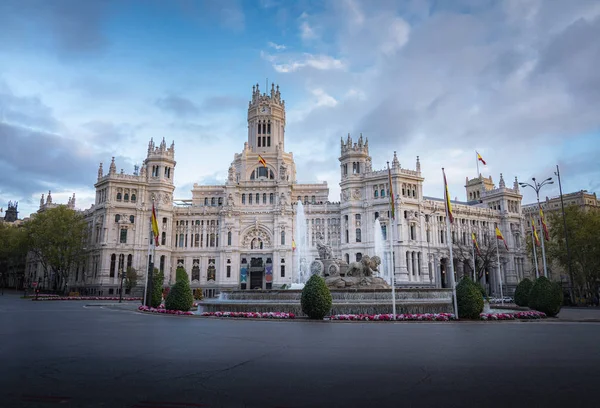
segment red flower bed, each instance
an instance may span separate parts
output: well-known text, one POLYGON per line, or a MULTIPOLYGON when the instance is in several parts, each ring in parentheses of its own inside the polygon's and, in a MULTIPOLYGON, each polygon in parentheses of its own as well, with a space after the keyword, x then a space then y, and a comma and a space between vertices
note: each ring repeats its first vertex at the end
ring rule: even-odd
POLYGON ((201 314, 201 316, 212 317, 223 317, 246 318, 255 318, 278 319, 294 319, 295 317, 294 313, 272 312, 266 312, 262 313, 256 312, 205 312, 201 314))
POLYGON ((547 317, 545 313, 536 311, 521 311, 523 312, 505 313, 480 313, 480 320, 504 320, 527 319, 539 319, 547 317))
MULTIPOLYGON (((455 315, 451 313, 428 313, 424 314, 397 314, 395 321, 446 321, 455 320, 455 315)), ((334 315, 330 316, 330 320, 364 321, 389 321, 393 320, 393 314, 378 314, 374 315, 366 314, 342 314, 340 315, 334 315)))
POLYGON ((167 310, 163 308, 152 308, 143 305, 138 307, 138 310, 146 312, 155 313, 167 314, 176 315, 193 315, 193 312, 187 311, 183 311, 167 310))

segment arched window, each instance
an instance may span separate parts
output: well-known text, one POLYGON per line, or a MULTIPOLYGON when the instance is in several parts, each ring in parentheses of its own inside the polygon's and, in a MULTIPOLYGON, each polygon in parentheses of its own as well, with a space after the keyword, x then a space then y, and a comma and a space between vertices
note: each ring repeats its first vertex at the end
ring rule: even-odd
POLYGON ((130 223, 134 223, 135 221, 135 217, 134 215, 130 215, 129 219, 130 221, 130 223))
POLYGON ((378 195, 378 190, 374 190, 374 198, 378 198, 378 197, 379 193, 378 195))
POLYGON ((210 245, 208 246, 212 247, 215 247, 215 235, 216 234, 212 233, 210 235, 210 245))
POLYGON ((375 219, 376 221, 379 217, 379 212, 375 212, 375 219))
POLYGON ((263 204, 266 204, 266 200, 267 196, 266 193, 263 193, 263 204))
POLYGON ((250 193, 249 195, 248 193, 248 198, 249 204, 252 204, 253 199, 253 195, 250 193))
POLYGON ((134 193, 132 193, 131 198, 131 202, 136 202, 136 194, 134 193))
POLYGON ((129 254, 127 258, 127 268, 131 268, 132 266, 133 255, 131 254, 129 254))
POLYGON ((304 196, 304 204, 308 204, 308 196, 304 196))
POLYGON ((208 198, 205 198, 204 201, 204 206, 208 206, 208 198))
POLYGON ((359 228, 357 228, 355 232, 356 232, 356 243, 361 242, 361 229, 359 228))
POLYGON ((166 245, 166 233, 164 230, 161 235, 161 245, 166 245))
POLYGON ((120 254, 119 257, 118 269, 120 272, 124 270, 125 258, 124 254, 120 254))
POLYGON ((227 245, 230 246, 231 246, 232 242, 232 232, 230 231, 228 232, 227 241, 227 245))
POLYGON ((350 261, 350 257, 348 253, 345 254, 345 259, 346 263, 348 263, 349 265, 350 261))
POLYGON ((129 201, 129 195, 130 194, 126 193, 124 195, 124 201, 129 201))
POLYGON ((162 255, 160 258, 160 263, 159 270, 160 272, 164 272, 165 264, 165 255, 162 255))
POLYGON ((215 199, 213 196, 211 199, 211 206, 215 206, 215 202, 216 204, 215 199))
POLYGON ((381 197, 385 197, 386 193, 385 195, 385 190, 383 189, 381 189, 380 194, 381 197))
POLYGON ((384 224, 381 228, 382 230, 383 239, 386 240, 387 240, 387 229, 385 225, 384 224))
POLYGON ((109 277, 113 277, 115 276, 116 260, 116 254, 112 253, 114 254, 111 254, 111 260, 109 273, 109 277))
POLYGON ((269 200, 269 204, 272 204, 270 205, 274 204, 274 194, 272 193, 270 193, 269 200))
POLYGON ((281 231, 281 245, 285 245, 285 231, 281 231))
MULTIPOLYGON (((250 178, 250 180, 254 180, 256 178, 255 175, 255 171, 252 171, 250 178)), ((260 141, 260 138, 259 139, 260 141)))
POLYGON ((218 200, 218 206, 222 206, 222 197, 219 197, 218 200))
POLYGON ((274 174, 272 170, 270 170, 269 173, 269 179, 273 180, 274 178, 274 174))
POLYGON ((256 193, 256 204, 260 204, 260 194, 258 193, 256 193))
POLYGON ((119 202, 122 198, 122 194, 119 192, 118 191, 116 198, 119 202))
POLYGON ((256 171, 257 171, 258 178, 265 177, 263 178, 267 178, 268 176, 268 168, 261 166, 262 167, 258 167, 256 171))
POLYGON ((120 220, 120 215, 118 214, 116 215, 115 216, 115 222, 119 222, 120 220))
POLYGON ((311 196, 311 202, 312 204, 316 204, 316 198, 313 194, 313 196, 311 196))
POLYGON ((360 262, 362 258, 362 253, 358 252, 360 253, 356 253, 355 258, 356 256, 355 260, 356 258, 356 262, 360 262))
POLYGON ((242 198, 242 204, 245 204, 246 202, 246 194, 242 194, 241 200, 242 198))

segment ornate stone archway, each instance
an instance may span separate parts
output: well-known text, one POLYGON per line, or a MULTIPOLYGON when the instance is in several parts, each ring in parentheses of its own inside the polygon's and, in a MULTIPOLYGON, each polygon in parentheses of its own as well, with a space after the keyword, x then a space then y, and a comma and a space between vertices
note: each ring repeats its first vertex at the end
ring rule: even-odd
POLYGON ((243 233, 242 246, 245 249, 254 249, 252 250, 268 249, 272 248, 272 241, 270 232, 265 228, 257 223, 248 229, 243 233))

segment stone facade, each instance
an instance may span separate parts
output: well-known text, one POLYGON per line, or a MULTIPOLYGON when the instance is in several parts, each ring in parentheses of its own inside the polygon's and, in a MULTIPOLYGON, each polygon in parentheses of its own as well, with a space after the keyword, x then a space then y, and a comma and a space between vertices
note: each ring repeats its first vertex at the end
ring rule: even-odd
MULTIPOLYGON (((270 92, 261 93, 257 84, 253 89, 247 112, 248 134, 241 153, 236 153, 229 168, 227 181, 221 185, 193 185, 192 199, 176 200, 173 195, 176 163, 174 142, 168 148, 164 140, 157 146, 151 140, 142 169, 131 174, 117 172, 114 157, 106 174, 101 163, 98 170, 95 205, 83 212, 89 224, 88 261, 69 287, 86 287, 91 293, 116 294, 119 286, 119 272, 131 266, 144 274, 147 268, 151 208, 155 205, 160 233, 155 265, 165 272, 165 285, 173 283, 177 265, 185 266, 193 287, 202 287, 212 294, 227 288, 275 288, 291 284, 297 268, 298 255, 291 246, 295 230, 297 201, 303 202, 307 223, 311 260, 318 256, 317 243, 320 236, 332 249, 335 256, 349 263, 359 261, 363 255, 374 255, 375 219, 379 219, 388 246, 390 224, 395 228, 393 258, 396 284, 407 287, 448 287, 446 276, 448 253, 443 199, 423 196, 423 178, 418 156, 414 170, 401 167, 395 152, 391 165, 391 178, 397 199, 395 220, 391 220, 388 199, 390 188, 387 169, 373 170, 368 140, 361 135, 355 141, 349 134, 340 144, 341 202, 328 202, 329 190, 326 183, 303 184, 298 182, 293 154, 285 151, 286 111, 279 89, 272 84, 270 92)), ((452 227, 454 240, 469 245, 472 231, 485 240, 494 240, 494 228, 498 224, 508 243, 509 251, 501 250, 501 269, 504 283, 509 292, 526 275, 524 233, 521 211, 521 196, 517 183, 508 189, 501 175, 498 187, 488 178, 476 177, 465 184, 468 202, 453 201, 455 221, 452 227)), ((498 292, 497 271, 489 271, 485 283, 493 293, 498 292)), ((455 262, 457 276, 468 273, 467 262, 455 262)), ((382 261, 389 264, 391 255, 387 249, 382 261)))

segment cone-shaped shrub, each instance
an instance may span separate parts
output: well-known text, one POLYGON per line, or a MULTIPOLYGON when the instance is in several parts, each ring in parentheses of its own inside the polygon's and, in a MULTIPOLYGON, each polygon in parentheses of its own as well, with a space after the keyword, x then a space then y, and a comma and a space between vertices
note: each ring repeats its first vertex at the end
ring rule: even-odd
POLYGON ((563 294, 560 285, 542 276, 536 280, 529 294, 528 306, 533 309, 542 312, 551 317, 557 315, 560 311, 563 299, 563 294))
POLYGON ((167 310, 171 310, 188 311, 193 305, 193 301, 194 301, 191 289, 188 282, 184 280, 179 280, 172 287, 165 301, 165 307, 167 310))
POLYGON ((484 304, 483 297, 480 289, 467 275, 461 279, 456 288, 458 312, 458 317, 462 319, 479 319, 480 314, 483 310, 484 304))
POLYGON ((531 290, 533 286, 533 282, 530 279, 526 278, 520 282, 516 288, 514 296, 515 304, 524 307, 528 306, 529 300, 529 295, 531 290))
POLYGON ((330 312, 332 304, 332 297, 329 288, 327 287, 324 279, 318 275, 312 275, 302 290, 301 299, 301 304, 302 310, 309 318, 322 320, 330 312))
POLYGON ((177 267, 176 272, 176 282, 182 280, 186 280, 184 281, 189 282, 189 277, 186 271, 183 267, 177 267))

